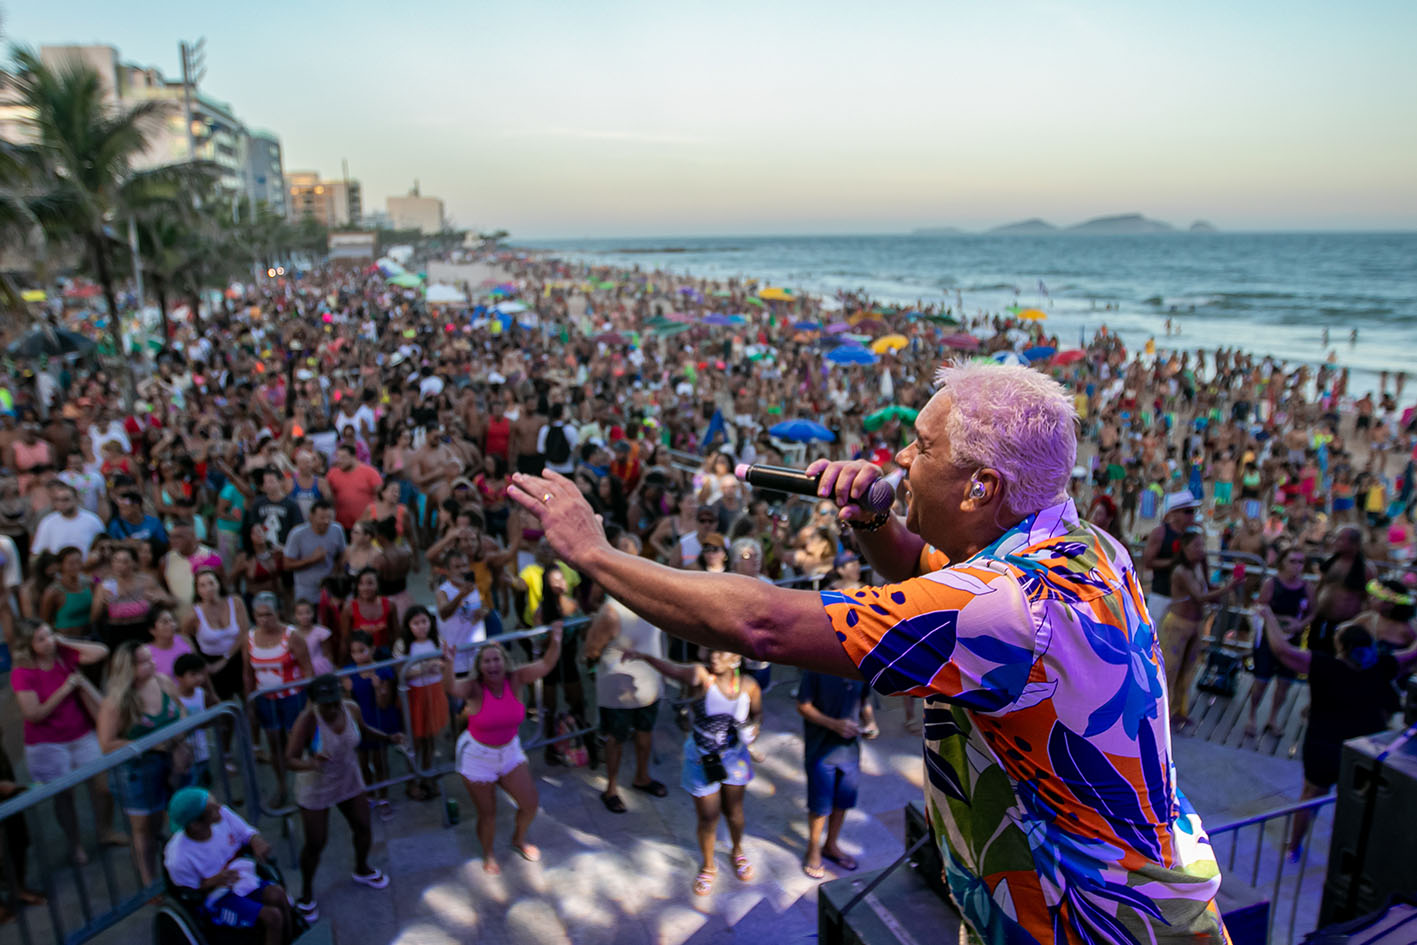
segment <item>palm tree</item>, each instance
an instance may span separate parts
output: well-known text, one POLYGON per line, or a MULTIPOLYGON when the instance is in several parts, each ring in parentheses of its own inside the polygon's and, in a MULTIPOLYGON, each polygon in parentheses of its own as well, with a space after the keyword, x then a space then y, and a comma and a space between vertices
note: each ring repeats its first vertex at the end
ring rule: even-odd
POLYGON ((108 101, 98 73, 80 62, 50 69, 30 50, 16 49, 13 82, 19 104, 25 107, 33 143, 21 146, 31 164, 43 171, 35 195, 29 201, 30 210, 52 240, 75 241, 82 248, 107 303, 112 339, 123 366, 127 397, 132 395, 131 366, 123 353, 113 254, 123 243, 115 234, 138 209, 154 200, 158 194, 178 194, 194 176, 191 166, 169 166, 135 172, 133 161, 147 149, 150 126, 169 108, 166 102, 144 102, 122 110, 108 101))

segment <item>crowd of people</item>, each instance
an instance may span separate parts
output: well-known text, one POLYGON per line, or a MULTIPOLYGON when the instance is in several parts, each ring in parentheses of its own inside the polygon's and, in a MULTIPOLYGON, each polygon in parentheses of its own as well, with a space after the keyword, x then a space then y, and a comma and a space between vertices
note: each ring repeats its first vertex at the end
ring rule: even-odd
MULTIPOLYGON (((530 682, 544 685, 545 764, 605 763, 604 808, 624 813, 620 770, 627 743, 636 757, 628 787, 662 799, 670 792, 650 771, 651 743, 668 679, 686 730, 680 784, 695 800, 701 861, 692 892, 714 888, 717 820, 728 823, 734 876, 749 882, 754 869, 741 845, 753 749, 772 668, 726 651, 699 652, 660 631, 563 560, 508 494, 511 472, 557 471, 575 482, 620 550, 679 567, 847 592, 863 585, 858 540, 831 502, 749 491, 732 473, 736 463, 863 458, 892 473, 942 361, 1052 347, 1034 366, 1065 384, 1083 424, 1070 495, 1088 520, 1129 546, 1150 583, 1147 604, 1164 646, 1173 726, 1185 730, 1190 686, 1218 602, 1255 603, 1265 628, 1252 636, 1256 680, 1277 678, 1274 708, 1300 673, 1314 689, 1305 759, 1305 793, 1332 786, 1341 739, 1385 723, 1413 650, 1417 416, 1400 405, 1403 377, 1354 399, 1346 369, 1287 365, 1234 350, 1131 353, 1103 327, 1084 348, 1065 353, 1043 323, 922 306, 906 312, 848 292, 831 299, 789 294, 764 302, 754 284, 590 267, 540 255, 500 255, 487 285, 466 285, 467 305, 432 307, 370 270, 323 270, 269 282, 178 328, 129 400, 113 371, 60 358, 34 361, 0 382, 0 548, 7 602, 0 610, 31 780, 48 782, 222 700, 240 699, 263 738, 275 786, 267 810, 295 802, 304 824, 299 915, 318 916, 312 883, 334 807, 354 834, 357 882, 381 889, 388 879, 368 862, 371 814, 391 819, 389 743, 406 747, 420 771, 448 757, 471 798, 486 871, 499 871, 494 834, 497 788, 518 807, 510 849, 530 862, 542 856, 528 834, 538 809, 536 780, 517 736, 528 716, 530 682), (829 358, 845 337, 901 334, 868 364, 829 358), (1381 675, 1382 705, 1357 713, 1343 699, 1381 675), (1251 575, 1213 572, 1218 548, 1261 563, 1251 575), (777 422, 812 418, 826 433, 774 435, 777 422), (402 713, 391 657, 407 657, 408 713, 402 713), (544 624, 553 632, 501 646, 498 635, 544 624), (579 744, 570 734, 588 729, 593 698, 600 736, 579 744), (521 299, 510 316, 491 301, 521 299)), ((292 916, 251 872, 208 871, 216 842, 264 854, 250 826, 208 796, 217 730, 167 742, 90 786, 102 843, 131 844, 139 878, 154 881, 168 812, 167 872, 175 882, 228 893, 211 901, 213 921, 285 933, 292 916), (128 833, 114 829, 114 800, 128 817, 128 833)), ((845 813, 855 802, 859 740, 878 731, 861 684, 808 673, 796 693, 807 747, 808 877, 856 864, 837 842, 845 813)), ((24 887, 25 838, 3 834, 23 892, 0 916, 43 898, 24 887)), ((56 805, 73 860, 86 860, 71 798, 56 805)), ((437 796, 436 784, 416 776, 404 788, 414 802, 437 796)), ((1257 684, 1249 714, 1253 737, 1264 688, 1257 684)))

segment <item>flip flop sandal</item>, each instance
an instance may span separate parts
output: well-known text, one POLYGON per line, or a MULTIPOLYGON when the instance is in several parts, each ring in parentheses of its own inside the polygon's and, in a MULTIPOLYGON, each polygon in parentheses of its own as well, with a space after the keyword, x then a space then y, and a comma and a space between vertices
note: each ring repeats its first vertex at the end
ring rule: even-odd
POLYGON ((824 867, 820 865, 814 867, 804 864, 802 866, 802 870, 805 875, 814 880, 820 880, 826 877, 826 871, 824 867))
POLYGON ((858 868, 858 864, 856 860, 848 855, 842 853, 832 854, 824 851, 822 854, 823 858, 848 871, 853 871, 858 868))
POLYGON ((666 797, 668 793, 666 786, 657 780, 652 780, 646 785, 631 784, 632 788, 655 797, 666 797))
POLYGON ((712 891, 713 883, 717 872, 704 871, 700 871, 695 878, 692 889, 695 896, 706 896, 712 891))
POLYGON ((732 856, 732 861, 734 868, 735 876, 741 881, 746 882, 752 879, 753 875, 753 868, 746 855, 740 853, 732 856))
POLYGON ((541 859, 541 853, 538 848, 532 847, 530 845, 522 846, 513 844, 512 849, 528 862, 533 863, 538 863, 541 859))
POLYGON ((601 794, 600 798, 606 809, 613 813, 622 814, 627 812, 627 808, 622 799, 616 794, 601 794))

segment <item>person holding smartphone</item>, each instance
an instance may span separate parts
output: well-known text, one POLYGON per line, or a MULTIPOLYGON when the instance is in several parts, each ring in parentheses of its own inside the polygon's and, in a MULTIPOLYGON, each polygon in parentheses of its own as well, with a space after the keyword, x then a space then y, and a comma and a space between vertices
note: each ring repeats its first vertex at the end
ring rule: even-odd
POLYGON ((623 660, 643 660, 667 678, 679 680, 690 693, 692 726, 684 744, 681 785, 693 796, 697 815, 697 836, 702 856, 701 868, 692 886, 695 896, 710 894, 717 870, 714 860, 717 822, 722 813, 732 840, 731 859, 736 877, 745 883, 753 878, 753 868, 742 847, 745 826, 744 797, 752 772, 748 746, 756 739, 762 718, 761 691, 755 679, 741 672, 742 656, 725 650, 706 650, 706 663, 678 664, 636 651, 625 652, 623 660))

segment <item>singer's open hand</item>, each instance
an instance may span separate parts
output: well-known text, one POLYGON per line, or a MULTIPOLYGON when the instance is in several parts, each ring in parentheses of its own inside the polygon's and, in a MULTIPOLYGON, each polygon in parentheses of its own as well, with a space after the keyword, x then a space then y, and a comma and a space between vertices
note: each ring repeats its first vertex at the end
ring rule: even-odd
POLYGON ((875 513, 858 505, 857 500, 866 495, 872 484, 882 477, 881 468, 865 460, 840 461, 834 462, 819 458, 806 468, 808 475, 822 474, 817 488, 819 497, 829 498, 841 508, 838 517, 842 520, 859 520, 871 518, 875 513))
POLYGON ((560 559, 575 568, 582 569, 592 552, 609 547, 601 522, 577 486, 569 479, 549 469, 540 476, 515 473, 507 493, 517 504, 538 519, 546 537, 560 559))

